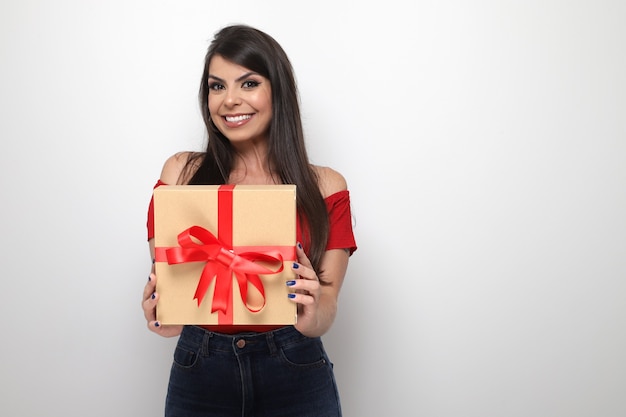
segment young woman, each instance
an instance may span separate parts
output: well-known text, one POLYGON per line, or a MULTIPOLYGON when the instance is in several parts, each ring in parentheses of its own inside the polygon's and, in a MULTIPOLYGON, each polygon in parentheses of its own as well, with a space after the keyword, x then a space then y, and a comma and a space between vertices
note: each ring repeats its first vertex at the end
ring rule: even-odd
MULTIPOLYGON (((180 336, 173 358, 165 409, 166 416, 274 416, 320 417, 341 416, 341 408, 332 366, 320 338, 332 325, 336 315, 338 296, 347 269, 349 257, 356 249, 352 226, 349 194, 344 176, 331 168, 311 165, 306 151, 299 107, 299 98, 291 63, 281 46, 266 33, 245 25, 232 25, 217 32, 207 52, 199 94, 200 105, 208 136, 207 149, 203 152, 181 152, 170 157, 164 164, 157 186, 172 184, 297 184, 298 230, 297 261, 292 265, 298 279, 285 283, 296 290, 292 301, 297 304, 298 318, 295 326, 182 326, 160 325, 156 320, 156 304, 160 295, 154 291, 158 279, 153 270, 144 290, 142 305, 149 330, 166 337, 180 336)), ((151 253, 154 259, 154 231, 152 201, 148 213, 148 237, 151 253)))

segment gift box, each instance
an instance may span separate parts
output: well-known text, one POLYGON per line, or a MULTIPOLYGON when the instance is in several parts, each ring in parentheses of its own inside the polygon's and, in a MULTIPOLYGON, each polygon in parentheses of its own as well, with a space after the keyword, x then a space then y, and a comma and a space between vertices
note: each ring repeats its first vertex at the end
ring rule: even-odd
POLYGON ((295 261, 296 227, 296 185, 163 185, 153 191, 155 230, 155 264, 159 297, 157 305, 157 320, 163 324, 230 325, 283 325, 294 324, 297 316, 295 303, 288 299, 289 288, 285 282, 296 278, 290 266, 295 261))

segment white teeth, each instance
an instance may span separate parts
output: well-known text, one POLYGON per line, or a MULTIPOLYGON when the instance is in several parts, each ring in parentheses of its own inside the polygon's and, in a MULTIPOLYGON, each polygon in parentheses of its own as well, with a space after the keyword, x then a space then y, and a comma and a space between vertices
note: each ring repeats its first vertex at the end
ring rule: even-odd
POLYGON ((226 121, 231 122, 238 122, 249 119, 252 117, 249 115, 241 115, 239 116, 231 117, 227 116, 225 117, 226 121))

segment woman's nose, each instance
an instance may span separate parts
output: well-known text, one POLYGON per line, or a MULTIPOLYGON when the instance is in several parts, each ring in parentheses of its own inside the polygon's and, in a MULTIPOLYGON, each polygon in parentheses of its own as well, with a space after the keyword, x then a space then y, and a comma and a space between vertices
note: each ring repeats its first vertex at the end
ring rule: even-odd
POLYGON ((226 95, 227 93, 225 100, 225 104, 229 106, 232 106, 240 104, 241 100, 239 95, 237 91, 236 90, 228 89, 226 95))

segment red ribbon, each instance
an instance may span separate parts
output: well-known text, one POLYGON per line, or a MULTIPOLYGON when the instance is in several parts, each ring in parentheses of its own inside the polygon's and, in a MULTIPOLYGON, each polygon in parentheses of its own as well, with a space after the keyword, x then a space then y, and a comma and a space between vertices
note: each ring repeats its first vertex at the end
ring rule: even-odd
MULTIPOLYGON (((156 248, 155 261, 167 261, 169 265, 192 262, 206 262, 200 277, 194 297, 200 305, 214 277, 215 285, 211 313, 218 312, 218 323, 223 324, 232 324, 232 275, 236 277, 242 301, 249 311, 258 313, 265 305, 265 290, 259 274, 276 274, 283 270, 283 247, 238 247, 236 252, 232 244, 232 191, 235 185, 223 185, 218 188, 218 238, 209 231, 199 226, 192 226, 180 233, 177 238, 179 247, 156 248), (258 308, 251 308, 248 302, 248 284, 253 285, 261 295, 264 303, 258 308), (260 262, 280 263, 275 269, 270 269, 256 263, 260 262)), ((287 257, 295 257, 294 249, 289 246, 287 257)))

